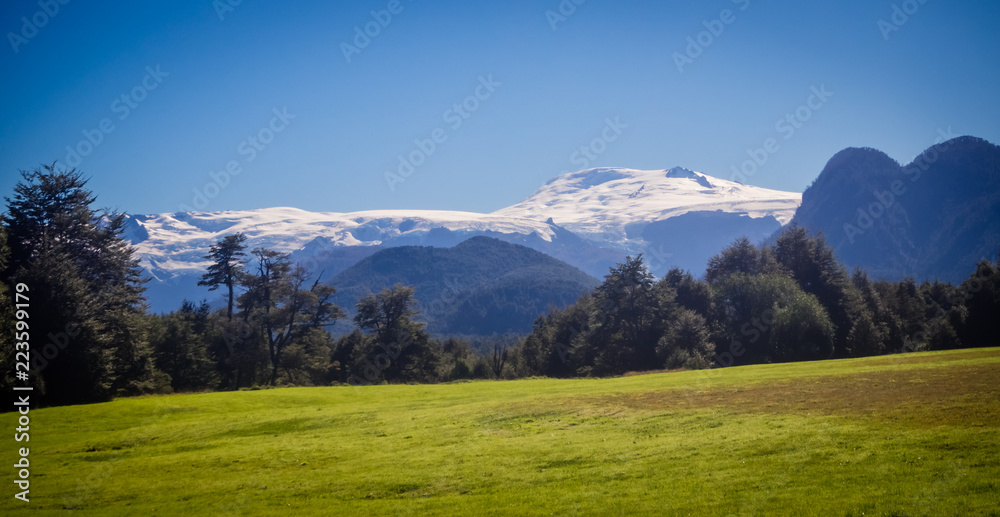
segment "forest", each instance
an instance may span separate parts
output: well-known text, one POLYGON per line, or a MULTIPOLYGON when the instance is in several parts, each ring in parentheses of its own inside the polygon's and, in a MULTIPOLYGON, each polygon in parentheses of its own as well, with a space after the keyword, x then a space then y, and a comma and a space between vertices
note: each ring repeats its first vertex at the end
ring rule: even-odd
MULTIPOLYGON (((676 268, 655 279, 639 254, 610 269, 600 284, 571 305, 539 314, 529 335, 477 340, 432 336, 421 321, 411 286, 401 285, 362 297, 353 311, 353 332, 334 337, 328 329, 347 315, 331 301, 337 287, 313 278, 285 254, 262 248, 249 249, 243 234, 227 235, 212 246, 200 285, 223 294, 225 306, 215 310, 205 301, 188 301, 169 314, 150 314, 143 295, 146 279, 134 250, 122 237, 123 214, 93 208, 96 198, 81 173, 45 166, 23 174, 7 204, 0 230, 0 332, 17 340, 4 339, 0 353, 9 365, 20 351, 30 355, 31 382, 47 406, 96 402, 140 394, 251 389, 279 386, 349 385, 450 382, 471 379, 612 376, 641 371, 714 368, 738 365, 853 357, 995 345, 995 320, 1000 311, 1000 261, 986 258, 969 266, 969 278, 961 283, 875 280, 860 269, 848 272, 824 239, 797 226, 786 227, 771 245, 757 245, 741 237, 710 260, 702 277, 676 268), (15 324, 14 287, 25 285, 30 317, 15 324)), ((14 385, 13 369, 0 376, 5 389, 14 385)))

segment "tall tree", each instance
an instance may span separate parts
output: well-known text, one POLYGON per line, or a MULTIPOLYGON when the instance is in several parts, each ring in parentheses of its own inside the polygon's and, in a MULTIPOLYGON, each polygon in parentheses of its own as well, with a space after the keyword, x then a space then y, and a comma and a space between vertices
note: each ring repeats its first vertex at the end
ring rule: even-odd
POLYGON ((624 262, 611 269, 600 286, 595 288, 593 296, 596 310, 593 314, 594 322, 587 342, 595 373, 600 375, 621 373, 628 370, 642 370, 655 368, 658 362, 656 358, 656 346, 661 331, 660 324, 663 318, 660 312, 661 305, 672 303, 674 296, 671 288, 661 303, 659 290, 654 289, 654 277, 648 272, 640 255, 634 258, 628 256, 624 262))
POLYGON ((847 355, 848 337, 854 322, 859 319, 862 306, 861 295, 852 283, 846 270, 836 259, 833 248, 827 244, 823 235, 810 236, 804 228, 797 226, 790 226, 776 240, 773 253, 777 261, 790 275, 806 293, 815 295, 826 310, 834 326, 835 334, 835 356, 842 357, 847 355))
POLYGON ((96 198, 85 186, 87 181, 76 170, 60 171, 50 165, 24 173, 11 198, 7 198, 7 227, 11 258, 5 273, 5 278, 29 285, 31 296, 31 328, 37 353, 33 357, 36 373, 45 391, 44 400, 50 404, 80 403, 106 400, 113 395, 143 392, 153 389, 154 375, 148 347, 141 331, 141 318, 146 310, 142 271, 132 248, 121 236, 125 223, 125 215, 110 211, 95 211, 91 207, 96 198))
MULTIPOLYGON (((315 330, 322 330, 344 314, 331 300, 336 291, 333 287, 315 280, 309 288, 305 288, 308 274, 303 267, 293 267, 287 255, 270 250, 258 248, 253 251, 257 266, 256 274, 246 276, 247 292, 243 295, 244 319, 257 324, 267 346, 271 369, 269 383, 274 385, 278 377, 279 369, 282 365, 286 349, 294 343, 300 343, 315 330)), ((311 336, 310 341, 314 342, 316 338, 311 336)))
POLYGON ((199 286, 209 286, 209 291, 213 291, 224 285, 228 290, 227 303, 227 320, 232 321, 234 301, 234 287, 240 280, 245 272, 243 261, 246 254, 246 237, 242 232, 231 235, 227 235, 216 244, 211 245, 209 254, 203 257, 213 261, 198 283, 199 286))

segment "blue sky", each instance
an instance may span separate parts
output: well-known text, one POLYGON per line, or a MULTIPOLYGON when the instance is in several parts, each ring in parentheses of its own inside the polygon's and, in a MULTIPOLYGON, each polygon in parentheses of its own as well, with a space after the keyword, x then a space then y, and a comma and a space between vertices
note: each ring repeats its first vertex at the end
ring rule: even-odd
POLYGON ((938 0, 816 2, 739 0, 692 2, 591 0, 478 2, 399 0, 341 2, 244 0, 230 10, 217 9, 231 1, 121 3, 43 0, 5 3, 2 9, 0 156, 0 192, 9 195, 20 171, 53 161, 72 162, 87 175, 100 205, 134 213, 174 212, 186 207, 216 210, 285 206, 335 212, 395 208, 444 209, 488 212, 513 204, 558 173, 599 166, 659 169, 679 165, 728 179, 770 138, 775 140, 744 182, 770 188, 802 192, 836 151, 849 146, 876 147, 905 162, 946 133, 969 134, 1000 143, 1000 37, 1000 3, 938 0), (365 26, 374 37, 359 38, 348 63, 342 44, 352 45, 365 26), (59 5, 53 16, 43 12, 46 1, 59 5))

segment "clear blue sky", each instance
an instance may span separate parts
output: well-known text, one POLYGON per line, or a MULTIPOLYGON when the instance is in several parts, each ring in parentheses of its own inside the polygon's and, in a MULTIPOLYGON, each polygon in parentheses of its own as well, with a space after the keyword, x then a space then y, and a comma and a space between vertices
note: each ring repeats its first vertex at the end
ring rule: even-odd
POLYGON ((77 166, 89 176, 100 205, 135 213, 176 212, 233 160, 242 171, 208 201, 205 210, 290 206, 320 211, 408 208, 492 211, 517 202, 558 173, 590 166, 665 168, 679 165, 725 178, 769 137, 780 145, 746 182, 774 189, 803 191, 834 152, 849 146, 871 146, 903 162, 933 143, 941 128, 1000 142, 1000 1, 862 0, 827 2, 724 0, 698 2, 586 0, 561 21, 546 14, 559 11, 559 0, 487 2, 401 0, 401 10, 347 63, 341 43, 353 44, 355 29, 373 21, 370 11, 388 9, 390 1, 307 1, 245 0, 220 18, 212 0, 128 3, 70 1, 50 18, 35 1, 5 2, 2 8, 0 155, 0 192, 8 196, 20 170, 67 158, 66 146, 78 147, 86 131, 102 140, 77 166), (418 150, 413 140, 431 138, 435 129, 443 140, 407 178, 390 190, 384 173, 398 168, 398 157, 418 150), (733 11, 721 33, 679 72, 675 59, 725 8, 733 11), (810 100, 811 88, 824 86, 833 96, 799 112, 809 117, 791 136, 774 123, 810 100), (271 140, 252 159, 239 146, 253 134, 271 140), (278 133, 271 133, 273 109, 295 115, 278 133), (457 126, 451 107, 464 101, 477 108, 457 126), (604 135, 592 160, 574 152, 604 135), (903 24, 892 24, 893 4, 912 11, 903 24), (133 93, 143 98, 128 108, 120 96, 133 93), (21 17, 47 22, 34 32, 21 17), (479 88, 480 78, 492 76, 495 86, 479 88), (609 118, 627 126, 605 131, 609 118), (878 20, 892 25, 886 41, 878 20), (102 118, 114 125, 112 131, 100 132, 102 118), (166 77, 145 77, 158 66, 166 77))

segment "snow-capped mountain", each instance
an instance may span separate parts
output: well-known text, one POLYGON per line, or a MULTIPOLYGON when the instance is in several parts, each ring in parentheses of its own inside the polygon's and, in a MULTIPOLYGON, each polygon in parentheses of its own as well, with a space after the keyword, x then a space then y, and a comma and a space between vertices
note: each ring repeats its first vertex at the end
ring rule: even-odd
POLYGON ((560 259, 598 278, 628 254, 643 253, 654 274, 662 274, 673 265, 701 274, 709 257, 741 234, 762 240, 791 219, 801 200, 801 194, 769 190, 723 180, 681 168, 653 171, 601 168, 566 174, 555 178, 519 204, 488 214, 455 211, 391 210, 344 213, 307 211, 285 207, 240 211, 174 213, 130 216, 125 236, 136 247, 143 266, 152 278, 147 292, 153 311, 169 311, 178 307, 182 299, 214 298, 214 294, 195 284, 209 262, 204 258, 210 246, 226 235, 241 232, 248 237, 249 248, 264 247, 292 254, 293 259, 328 279, 382 248, 405 245, 449 247, 473 236, 484 235, 536 249, 560 259))
POLYGON ((226 235, 241 232, 247 236, 250 248, 262 247, 288 253, 318 246, 322 243, 340 247, 418 244, 433 239, 434 233, 446 231, 472 235, 487 233, 533 236, 550 242, 554 235, 553 227, 543 222, 469 212, 405 210, 391 211, 371 211, 348 213, 311 212, 289 207, 277 207, 255 210, 211 212, 186 212, 138 216, 132 216, 126 234, 142 257, 142 264, 155 279, 166 279, 177 275, 195 272, 202 273, 211 261, 204 259, 210 246, 226 235))
POLYGON ((638 170, 614 168, 597 168, 561 175, 548 182, 526 200, 492 214, 525 219, 544 220, 550 218, 557 224, 585 238, 622 244, 635 238, 629 235, 637 223, 660 221, 694 212, 721 212, 747 216, 754 219, 773 217, 782 225, 791 220, 801 201, 801 194, 766 189, 715 178, 680 167, 667 170, 638 170))

